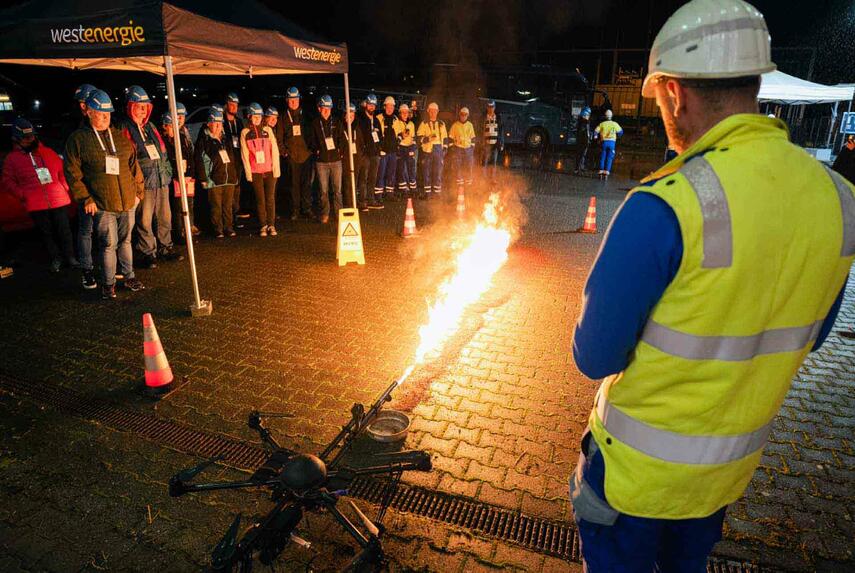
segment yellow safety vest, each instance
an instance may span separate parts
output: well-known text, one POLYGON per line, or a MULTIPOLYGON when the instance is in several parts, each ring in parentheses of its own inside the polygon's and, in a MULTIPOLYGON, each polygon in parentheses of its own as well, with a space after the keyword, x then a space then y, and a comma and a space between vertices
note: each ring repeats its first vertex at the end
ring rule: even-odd
POLYGON ((416 132, 414 124, 409 118, 407 121, 400 120, 402 127, 400 145, 406 147, 413 145, 416 132))
POLYGON ((429 120, 424 120, 419 125, 417 133, 421 146, 421 150, 426 153, 432 152, 434 145, 441 145, 445 147, 445 141, 449 137, 444 122, 440 120, 432 122, 429 120), (427 137, 427 141, 423 140, 427 137))
POLYGON ((453 141, 453 145, 456 147, 465 149, 474 146, 473 140, 475 136, 474 128, 471 122, 467 121, 463 123, 455 121, 450 129, 449 136, 453 141))
POLYGON ((617 133, 622 131, 621 126, 616 122, 611 120, 607 120, 596 126, 595 132, 601 136, 604 141, 609 140, 617 140, 617 133))
POLYGON ((652 312, 627 369, 602 383, 588 423, 605 459, 605 499, 615 510, 638 517, 674 519, 706 517, 740 497, 751 479, 777 413, 793 377, 815 341, 823 321, 845 281, 855 256, 855 189, 789 141, 785 124, 758 114, 740 114, 724 119, 687 150, 648 178, 656 181, 631 191, 656 194, 674 210, 681 229, 683 256, 679 270, 652 312))

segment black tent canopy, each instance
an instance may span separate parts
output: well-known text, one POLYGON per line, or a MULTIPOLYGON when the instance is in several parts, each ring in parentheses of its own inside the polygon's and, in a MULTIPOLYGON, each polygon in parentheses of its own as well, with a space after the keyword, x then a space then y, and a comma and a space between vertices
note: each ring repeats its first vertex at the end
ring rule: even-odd
MULTIPOLYGON (((0 63, 62 67, 81 70, 94 69, 144 71, 166 76, 170 113, 176 118, 174 75, 250 75, 332 73, 344 75, 346 107, 349 102, 347 45, 328 42, 300 28, 256 0, 167 0, 93 0, 81 1, 38 0, 26 2, 0 12, 0 63)), ((188 254, 194 291, 194 304, 190 307, 194 315, 210 314, 211 304, 200 297, 190 226, 184 177, 182 172, 179 176, 188 254)), ((182 161, 180 144, 176 137, 175 148, 177 163, 182 161)), ((348 154, 353 174, 352 154, 348 154)))

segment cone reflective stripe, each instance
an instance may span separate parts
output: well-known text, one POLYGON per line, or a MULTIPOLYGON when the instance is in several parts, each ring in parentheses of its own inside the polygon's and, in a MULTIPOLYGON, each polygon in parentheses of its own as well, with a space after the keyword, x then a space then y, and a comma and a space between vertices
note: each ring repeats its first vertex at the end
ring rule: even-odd
POLYGON ((584 224, 582 228, 578 231, 584 233, 597 233, 596 214, 596 197, 591 196, 584 224))
POLYGON ((144 348, 145 378, 145 384, 148 389, 164 390, 173 380, 173 375, 150 313, 144 313, 143 318, 144 348))
POLYGON ((408 198, 402 235, 405 238, 413 237, 416 233, 416 226, 412 198, 408 198))
POLYGON ((463 218, 465 215, 465 197, 463 187, 459 187, 458 190, 457 200, 456 211, 458 218, 463 218))

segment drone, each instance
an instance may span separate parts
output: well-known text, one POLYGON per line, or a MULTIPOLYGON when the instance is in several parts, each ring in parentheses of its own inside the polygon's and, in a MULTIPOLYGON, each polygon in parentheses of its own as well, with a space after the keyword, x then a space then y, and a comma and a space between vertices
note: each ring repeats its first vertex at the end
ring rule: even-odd
POLYGON ((353 572, 377 571, 385 561, 380 538, 384 531, 382 521, 405 471, 432 471, 431 457, 426 451, 416 450, 372 454, 368 457, 369 465, 349 466, 342 461, 355 442, 377 418, 399 382, 395 382, 387 388, 367 410, 361 403, 355 403, 351 409, 351 418, 334 439, 317 455, 294 451, 281 446, 262 421, 266 418, 291 416, 251 411, 248 418, 248 427, 258 433, 270 456, 246 481, 191 483, 194 478, 208 467, 224 458, 222 454, 176 474, 169 480, 169 496, 178 497, 189 493, 228 489, 268 488, 274 507, 264 516, 255 519, 240 536, 241 514, 237 515, 211 554, 211 571, 249 573, 256 558, 264 565, 272 566, 289 542, 308 548, 310 543, 293 533, 307 512, 329 513, 361 549, 342 571, 353 572), (367 517, 352 501, 348 500, 364 530, 359 529, 337 506, 339 499, 348 495, 350 485, 358 476, 385 475, 387 482, 377 515, 373 520, 367 517))

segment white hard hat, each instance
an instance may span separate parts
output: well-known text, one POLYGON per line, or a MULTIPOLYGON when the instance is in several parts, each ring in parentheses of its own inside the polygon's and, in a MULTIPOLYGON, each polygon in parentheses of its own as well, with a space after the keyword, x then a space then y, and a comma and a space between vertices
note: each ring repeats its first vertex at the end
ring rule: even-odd
POLYGON ((387 96, 384 100, 384 106, 391 103, 393 105, 395 105, 395 99, 391 96, 387 96))
POLYGON ((612 110, 609 109, 605 111, 605 118, 608 120, 612 119, 613 115, 613 114, 612 110))
POLYGON ((459 111, 460 115, 461 114, 469 115, 469 111, 468 107, 461 107, 459 111))
POLYGON ((404 103, 399 106, 399 111, 405 111, 409 112, 410 108, 409 107, 406 103, 404 103))
POLYGON ((429 110, 433 109, 438 111, 439 109, 439 107, 437 103, 435 102, 431 102, 428 106, 427 110, 428 109, 429 110))
POLYGON ((654 83, 660 75, 681 78, 716 79, 755 76, 777 69, 771 58, 771 39, 763 15, 753 6, 742 0, 691 0, 670 16, 655 38, 649 58, 648 71, 642 89, 643 97, 655 98, 654 83))

